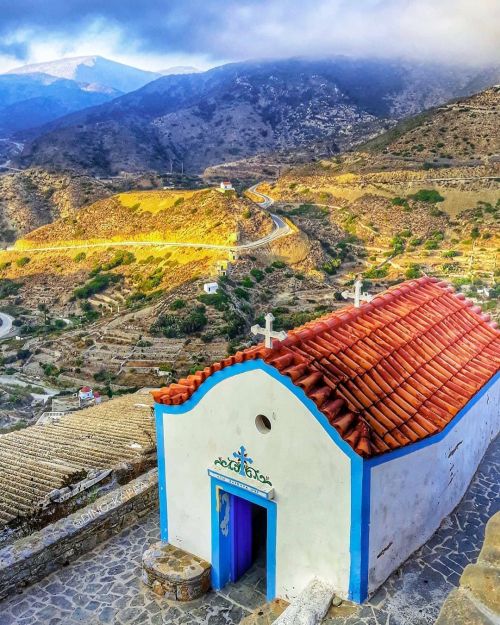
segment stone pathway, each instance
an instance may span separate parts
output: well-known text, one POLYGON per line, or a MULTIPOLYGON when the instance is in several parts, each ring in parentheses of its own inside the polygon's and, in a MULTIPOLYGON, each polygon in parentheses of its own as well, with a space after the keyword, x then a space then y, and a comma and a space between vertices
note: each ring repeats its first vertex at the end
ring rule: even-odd
MULTIPOLYGON (((219 593, 211 592, 203 598, 190 603, 174 603, 159 598, 141 583, 140 577, 142 552, 158 538, 158 516, 155 511, 140 525, 127 529, 68 566, 27 589, 21 594, 11 597, 0 603, 0 625, 235 625, 265 601, 264 570, 258 566, 249 571, 238 584, 230 586, 219 593)), ((463 501, 426 545, 412 556, 384 585, 366 605, 353 610, 346 606, 332 610, 324 625, 432 625, 437 617, 440 607, 451 590, 458 585, 460 575, 466 565, 476 560, 484 538, 484 527, 488 519, 500 509, 500 436, 490 447, 463 501)))

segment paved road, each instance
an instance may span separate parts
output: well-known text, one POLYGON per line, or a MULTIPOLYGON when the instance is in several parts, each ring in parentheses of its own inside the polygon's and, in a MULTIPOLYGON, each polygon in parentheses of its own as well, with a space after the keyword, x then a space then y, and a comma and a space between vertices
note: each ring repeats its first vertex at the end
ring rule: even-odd
POLYGON ((9 315, 0 312, 0 319, 1 323, 0 328, 0 339, 8 335, 11 331, 14 318, 9 315))
MULTIPOLYGON (((105 542, 81 558, 14 596, 0 602, 0 625, 153 625, 237 625, 245 615, 264 601, 264 581, 258 569, 249 571, 242 583, 231 585, 219 593, 211 592, 195 602, 173 603, 160 598, 140 582, 142 552, 152 543, 158 540, 158 513, 154 512, 138 524, 105 542)), ((329 616, 322 625, 432 625, 447 595, 455 587, 466 564, 476 560, 484 539, 484 528, 487 521, 500 507, 500 436, 489 448, 463 499, 426 545, 416 552, 390 577, 370 600, 345 619, 329 616)))
MULTIPOLYGON (((238 245, 220 245, 203 243, 156 241, 135 241, 107 242, 87 244, 79 244, 64 246, 55 246, 29 247, 17 248, 13 246, 6 248, 7 250, 21 253, 28 252, 41 252, 97 248, 120 247, 177 247, 207 249, 231 251, 240 251, 254 249, 264 246, 277 239, 290 234, 292 230, 284 220, 279 216, 269 212, 275 227, 271 233, 255 241, 249 243, 238 245)), ((253 186, 251 189, 254 194, 262 198, 262 202, 257 202, 260 207, 266 210, 273 204, 273 200, 268 196, 255 191, 253 186)))

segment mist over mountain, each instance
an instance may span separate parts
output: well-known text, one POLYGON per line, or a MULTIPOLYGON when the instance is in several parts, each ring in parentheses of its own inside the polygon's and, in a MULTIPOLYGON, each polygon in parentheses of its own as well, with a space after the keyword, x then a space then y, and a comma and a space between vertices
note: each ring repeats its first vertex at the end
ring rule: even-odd
POLYGON ((67 116, 37 130, 18 161, 22 165, 37 165, 55 168, 69 168, 107 175, 123 171, 164 170, 184 166, 185 171, 199 172, 208 166, 278 149, 291 149, 320 142, 331 153, 348 148, 390 126, 397 120, 457 97, 468 95, 499 80, 498 67, 485 70, 431 64, 339 57, 334 59, 316 61, 299 59, 228 64, 202 73, 164 76, 135 91, 100 106, 67 116))

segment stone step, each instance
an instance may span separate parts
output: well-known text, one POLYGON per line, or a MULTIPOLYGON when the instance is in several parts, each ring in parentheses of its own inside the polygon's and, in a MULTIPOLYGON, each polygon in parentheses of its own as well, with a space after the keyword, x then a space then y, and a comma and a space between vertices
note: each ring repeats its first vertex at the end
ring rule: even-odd
POLYGON ((322 621, 329 609, 334 595, 334 586, 316 578, 311 581, 299 595, 279 617, 274 621, 275 625, 319 625, 322 621))
POLYGON ((158 595, 174 601, 191 601, 201 596, 209 590, 211 584, 210 579, 211 565, 204 560, 167 543, 157 542, 145 551, 142 558, 142 565, 143 571, 142 576, 143 582, 151 588, 158 595))

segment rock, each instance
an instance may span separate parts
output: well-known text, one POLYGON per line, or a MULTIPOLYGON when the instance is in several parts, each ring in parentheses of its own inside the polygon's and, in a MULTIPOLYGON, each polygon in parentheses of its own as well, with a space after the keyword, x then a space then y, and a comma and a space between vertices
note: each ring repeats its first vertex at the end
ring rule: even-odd
POLYGON ((153 581, 152 586, 151 586, 153 591, 156 594, 160 596, 164 596, 165 595, 165 591, 161 583, 157 580, 153 581))
POLYGON ((494 613, 500 615, 500 569, 474 564, 476 565, 469 565, 465 568, 460 581, 461 587, 470 591, 474 597, 488 608, 494 613))
POLYGON ((448 597, 440 613, 435 625, 491 625, 492 621, 482 614, 468 598, 462 590, 458 589, 454 589, 448 597))
POLYGON ((329 584, 318 579, 313 579, 275 622, 275 625, 316 625, 320 623, 327 612, 330 606, 334 592, 333 587, 329 584))

